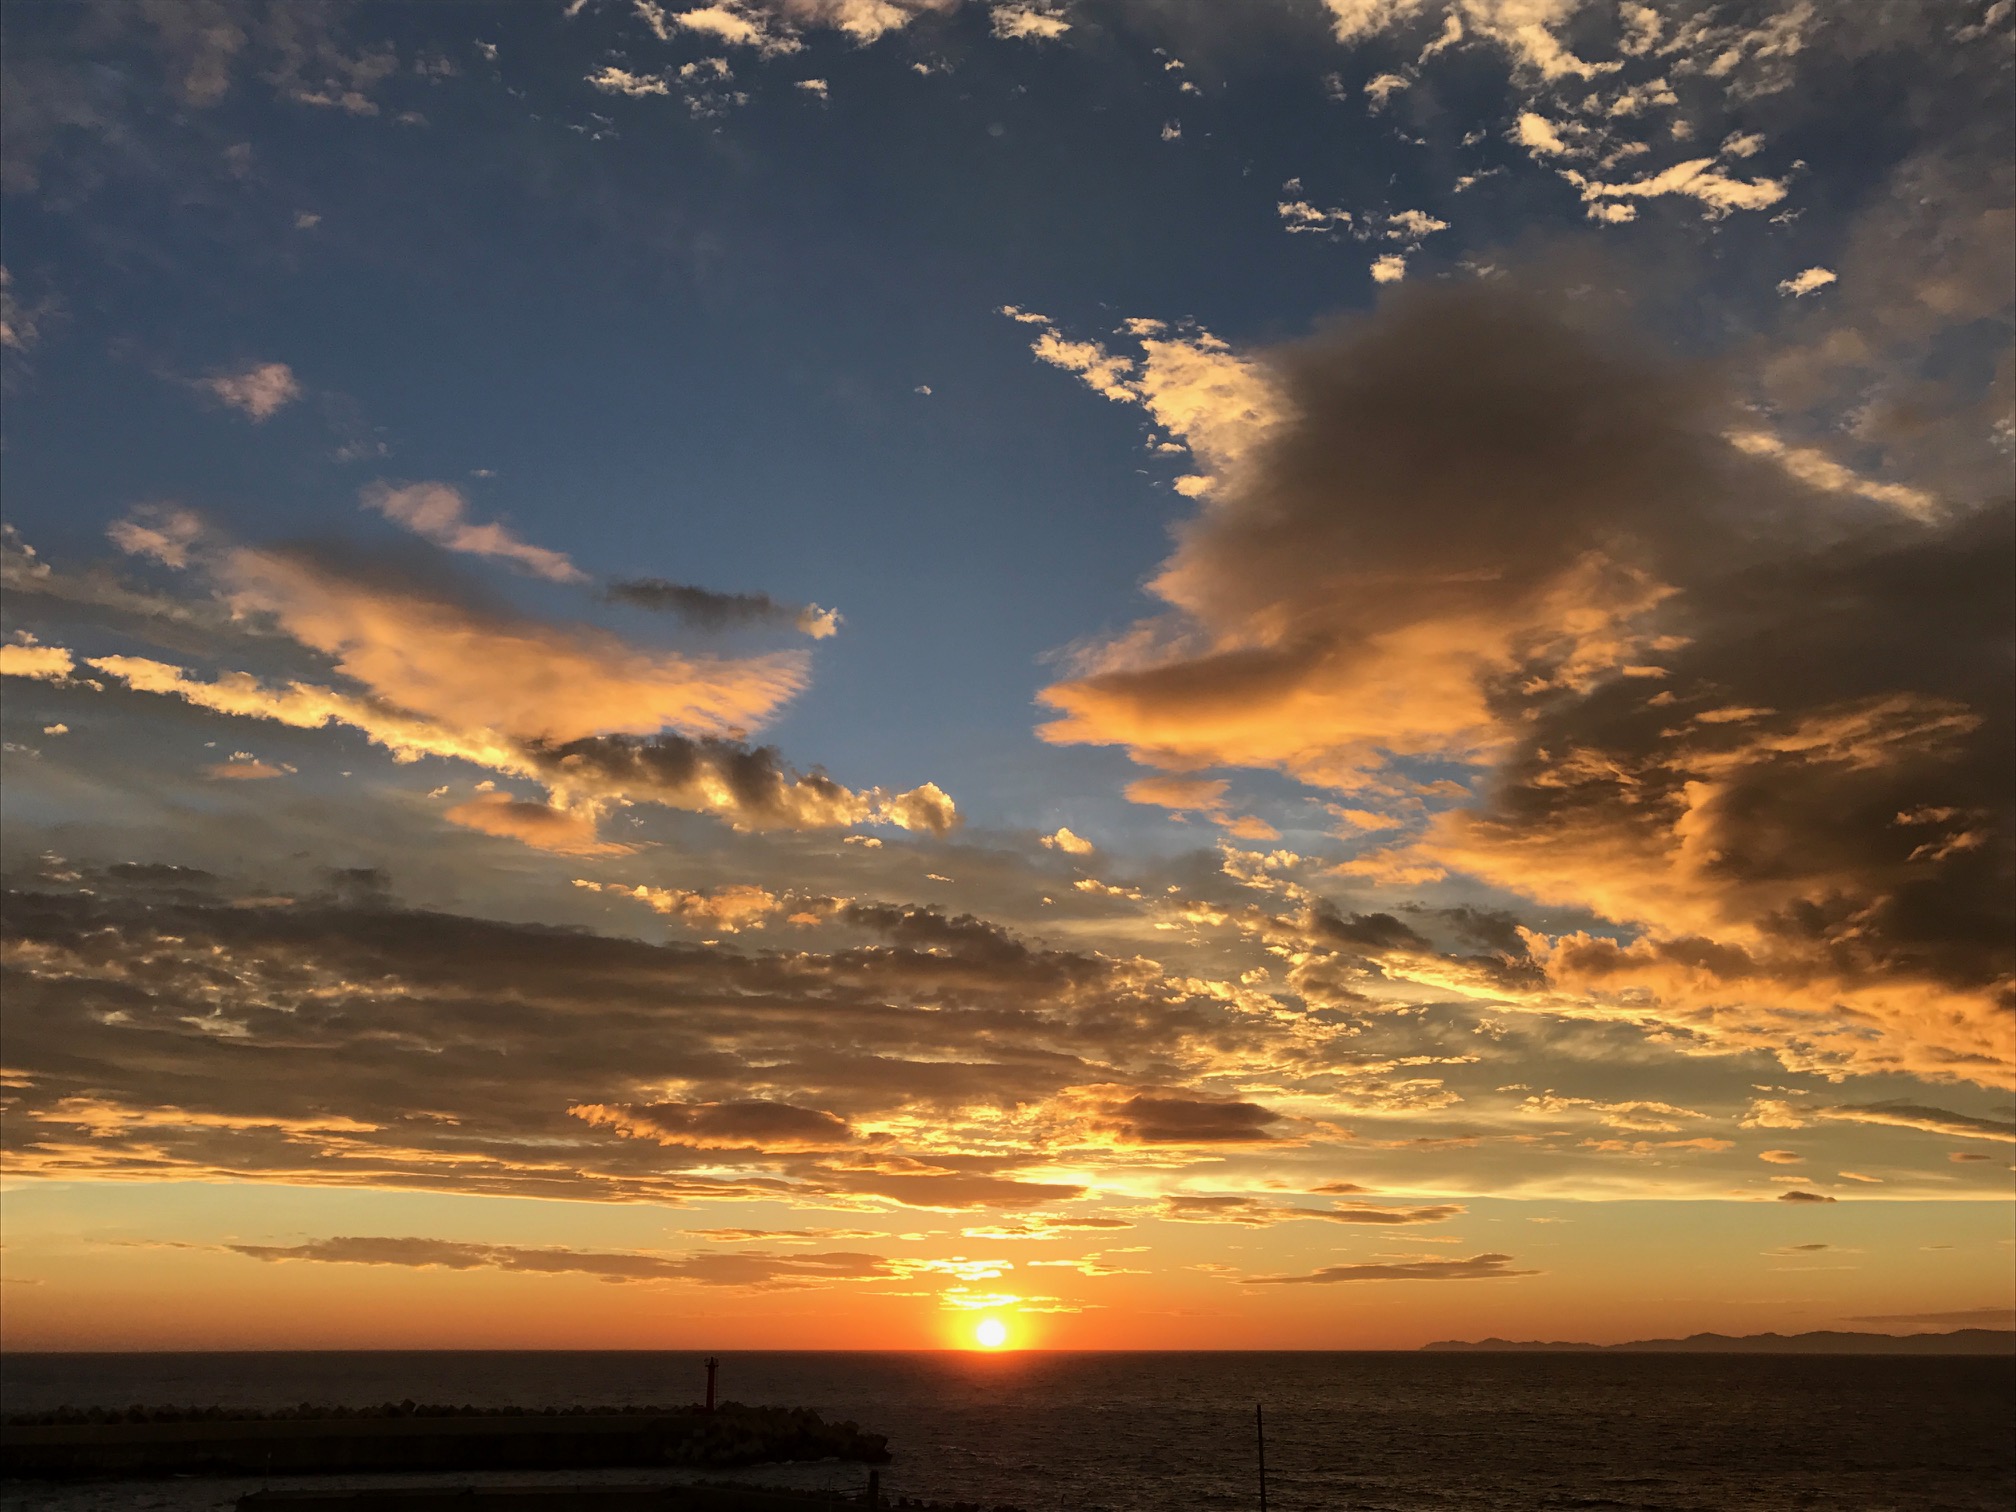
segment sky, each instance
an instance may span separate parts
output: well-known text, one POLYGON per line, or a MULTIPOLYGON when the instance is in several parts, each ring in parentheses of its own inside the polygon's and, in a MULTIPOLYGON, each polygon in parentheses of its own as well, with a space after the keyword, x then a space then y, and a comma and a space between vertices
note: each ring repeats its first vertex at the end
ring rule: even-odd
POLYGON ((4 271, 4 1302, 6 1348, 944 1348, 998 1318, 1015 1348, 1408 1348, 1446 1338, 1572 1339, 2009 1325, 2016 1302, 2012 512, 2016 209, 2011 0, 1832 6, 1809 0, 583 0, 492 4, 98 0, 5 8, 4 271))

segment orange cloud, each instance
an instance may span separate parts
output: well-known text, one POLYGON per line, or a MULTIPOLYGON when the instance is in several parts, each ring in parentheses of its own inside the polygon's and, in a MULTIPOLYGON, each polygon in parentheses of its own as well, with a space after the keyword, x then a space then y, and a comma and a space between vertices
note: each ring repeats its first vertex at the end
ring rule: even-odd
POLYGON ((214 779, 241 780, 261 780, 277 778, 287 774, 289 769, 247 756, 235 756, 226 762, 208 765, 203 769, 206 775, 214 779))
POLYGON ((1221 826, 1228 833, 1238 838, 1259 842, 1266 842, 1280 839, 1280 833, 1275 827, 1254 816, 1241 816, 1222 821, 1221 826))
POLYGON ((57 682, 70 676, 75 664, 72 654, 65 648, 35 644, 8 643, 0 646, 0 675, 57 682))
POLYGON ((487 792, 447 810, 444 816, 452 824, 494 836, 518 840, 535 848, 567 855, 619 855, 632 853, 635 847, 598 840, 594 816, 556 808, 544 803, 516 799, 504 792, 487 792))
POLYGON ((736 660, 643 650, 589 627, 560 627, 473 609, 398 583, 369 581, 333 570, 299 554, 240 549, 225 554, 217 570, 238 613, 270 616, 294 639, 333 658, 338 670, 393 705, 453 727, 500 730, 518 738, 564 742, 602 733, 652 734, 666 728, 715 735, 759 726, 805 685, 808 667, 802 654, 786 652, 736 660))
POLYGON ((1181 811, 1202 809, 1214 810, 1220 807, 1230 783, 1221 780, 1174 777, 1150 777, 1136 780, 1127 784, 1123 792, 1130 802, 1181 811))
MULTIPOLYGON (((706 892, 690 890, 653 888, 642 885, 632 887, 575 879, 575 887, 635 898, 661 914, 680 918, 697 927, 733 934, 747 928, 758 928, 786 907, 804 908, 812 901, 779 894, 749 884, 731 884, 706 892)), ((833 906, 831 899, 819 900, 827 909, 833 906)))
POLYGON ((1166 808, 1176 812, 1199 811, 1235 837, 1263 842, 1280 839, 1279 831, 1265 821, 1253 816, 1227 816, 1224 799, 1230 784, 1223 780, 1168 776, 1156 776, 1134 780, 1126 785, 1124 795, 1132 802, 1166 808))

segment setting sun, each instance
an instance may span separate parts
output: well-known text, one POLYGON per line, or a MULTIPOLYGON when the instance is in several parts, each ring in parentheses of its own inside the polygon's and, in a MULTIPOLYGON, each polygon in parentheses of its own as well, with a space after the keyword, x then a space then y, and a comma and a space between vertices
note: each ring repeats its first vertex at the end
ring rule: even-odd
POLYGON ((1005 1346, 1008 1340, 1008 1329, 1004 1322, 997 1318, 990 1317, 981 1320, 975 1327, 974 1336, 978 1346, 987 1349, 999 1349, 1005 1346))

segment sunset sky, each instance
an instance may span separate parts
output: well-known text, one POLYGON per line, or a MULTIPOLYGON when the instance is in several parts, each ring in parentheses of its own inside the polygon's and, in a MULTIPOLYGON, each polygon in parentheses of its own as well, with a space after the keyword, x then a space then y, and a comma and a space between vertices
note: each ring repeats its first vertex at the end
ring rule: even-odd
POLYGON ((2016 1256, 2012 796, 2012 30, 2012 0, 1235 0, 542 0, 511 4, 109 0, 5 8, 4 321, 5 1345, 10 1348, 956 1347, 995 1317, 1016 1346, 1406 1348, 1432 1340, 2010 1326, 2016 1256))

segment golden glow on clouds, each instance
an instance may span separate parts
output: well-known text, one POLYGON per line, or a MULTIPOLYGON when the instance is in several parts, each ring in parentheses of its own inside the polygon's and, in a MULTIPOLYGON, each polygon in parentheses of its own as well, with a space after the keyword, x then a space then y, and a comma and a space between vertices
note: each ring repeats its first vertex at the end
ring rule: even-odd
MULTIPOLYGON (((1528 929, 1522 951, 1541 975, 1513 995, 1528 1008, 1643 1004, 1725 1048, 1769 1048, 1789 1066, 1893 1070, 2001 1084, 2016 1065, 2007 965, 1972 979, 1872 955, 1868 928, 1842 921, 1837 943, 1815 943, 1785 921, 1853 897, 1873 916, 1899 889, 1962 873, 1988 842, 1984 819, 1946 801, 1922 839, 1807 846, 1796 862, 1733 875, 1728 859, 1756 847, 1757 797, 1799 770, 1852 789, 1935 796, 1938 770, 1968 761, 1984 716, 1965 701, 1898 690, 1821 700, 1794 678, 1766 701, 1710 701, 1685 669, 1716 657, 1717 565, 1671 534, 1682 517, 1713 535, 1727 489, 1745 487, 1791 523, 1838 530, 1841 492, 1927 517, 1931 500, 1715 421, 1728 404, 1684 377, 1621 354, 1515 293, 1458 287, 1395 297, 1381 312, 1259 365, 1201 337, 1184 345, 1188 363, 1255 377, 1248 386, 1188 386, 1219 401, 1174 413, 1138 373, 1152 367, 1046 333, 1036 352, 1112 399, 1135 402, 1213 458, 1211 490, 1150 587, 1171 609, 1080 655, 1081 674, 1044 690, 1049 741, 1113 744, 1168 774, 1129 783, 1128 798, 1219 817, 1229 783, 1209 768, 1271 767, 1338 795, 1345 836, 1396 830, 1390 842, 1331 863, 1330 876, 1402 888, 1469 876, 1550 905, 1580 908, 1638 932, 1636 940, 1528 929), (1423 784, 1400 764, 1424 758, 1507 775, 1534 798, 1508 811, 1445 779, 1423 784), (1572 730, 1574 710, 1635 697, 1639 729, 1615 752, 1572 730), (1552 718, 1570 728, 1537 738, 1535 722, 1552 718)), ((1814 572, 1796 529, 1775 545, 1789 578, 1814 572)), ((1870 519, 1870 578, 1895 547, 1870 519)), ((1411 978, 1457 985, 1448 968, 1424 961, 1411 978)), ((1274 827, 1247 818, 1232 833, 1265 840, 1274 827)))
MULTIPOLYGON (((1660 296, 1632 265, 1552 252, 1540 267, 1437 262, 1477 198, 1396 212, 1293 180, 1255 200, 1265 236, 1364 243, 1340 264, 1376 305, 1291 345, 1239 347, 1170 311, 1098 330, 1007 305, 1017 345, 1131 419, 1176 519, 1145 616, 1055 662, 1040 739, 1105 746, 1040 794, 1005 782, 972 832, 941 786, 852 787, 757 744, 835 653, 836 610, 660 577, 590 578, 590 532, 546 546, 458 484, 381 482, 362 491, 410 565, 232 539, 179 502, 138 506, 107 529, 132 574, 179 573, 180 595, 131 585, 103 562, 56 572, 9 532, 2 561, 15 633, 0 664, 52 746, 8 745, 22 812, 74 815, 8 858, 8 1178, 70 1215, 5 1250, 19 1338, 247 1342, 500 1340, 574 1320, 551 1344, 718 1323, 752 1345, 1404 1343, 1455 1333, 1664 1332, 1645 1297, 1711 1297, 1687 1324, 1746 1332, 1781 1260, 1828 1254, 1796 1304, 1818 1325, 2003 1314, 2011 1074, 2006 519, 2006 372, 1962 404, 1954 333, 2008 328, 2007 204, 1919 160, 1849 240, 1750 273, 1749 294, 1788 326, 1714 370, 1673 365, 1642 336, 1660 296), (1989 470, 1946 464, 1954 436, 1988 437, 1989 470)), ((1824 23, 1802 5, 1761 24, 1624 9, 1616 31, 1575 0, 1325 0, 1338 38, 1405 40, 1349 105, 1398 130, 1438 54, 1490 48, 1513 65, 1499 169, 1567 185, 1580 235, 1773 211, 1799 184, 1772 140, 1703 103, 1781 94, 1824 23)), ((626 11, 657 37, 740 50, 678 73, 702 113, 823 27, 865 43, 953 0, 643 0, 626 11)), ((258 362, 192 384, 257 423, 314 394, 284 363, 258 362)), ((1061 50, 1084 39, 1057 7, 993 3, 994 36, 1061 50)), ((660 109, 676 75, 604 68, 584 86, 660 109)), ((800 111, 845 104, 839 76, 786 92, 800 111)))

